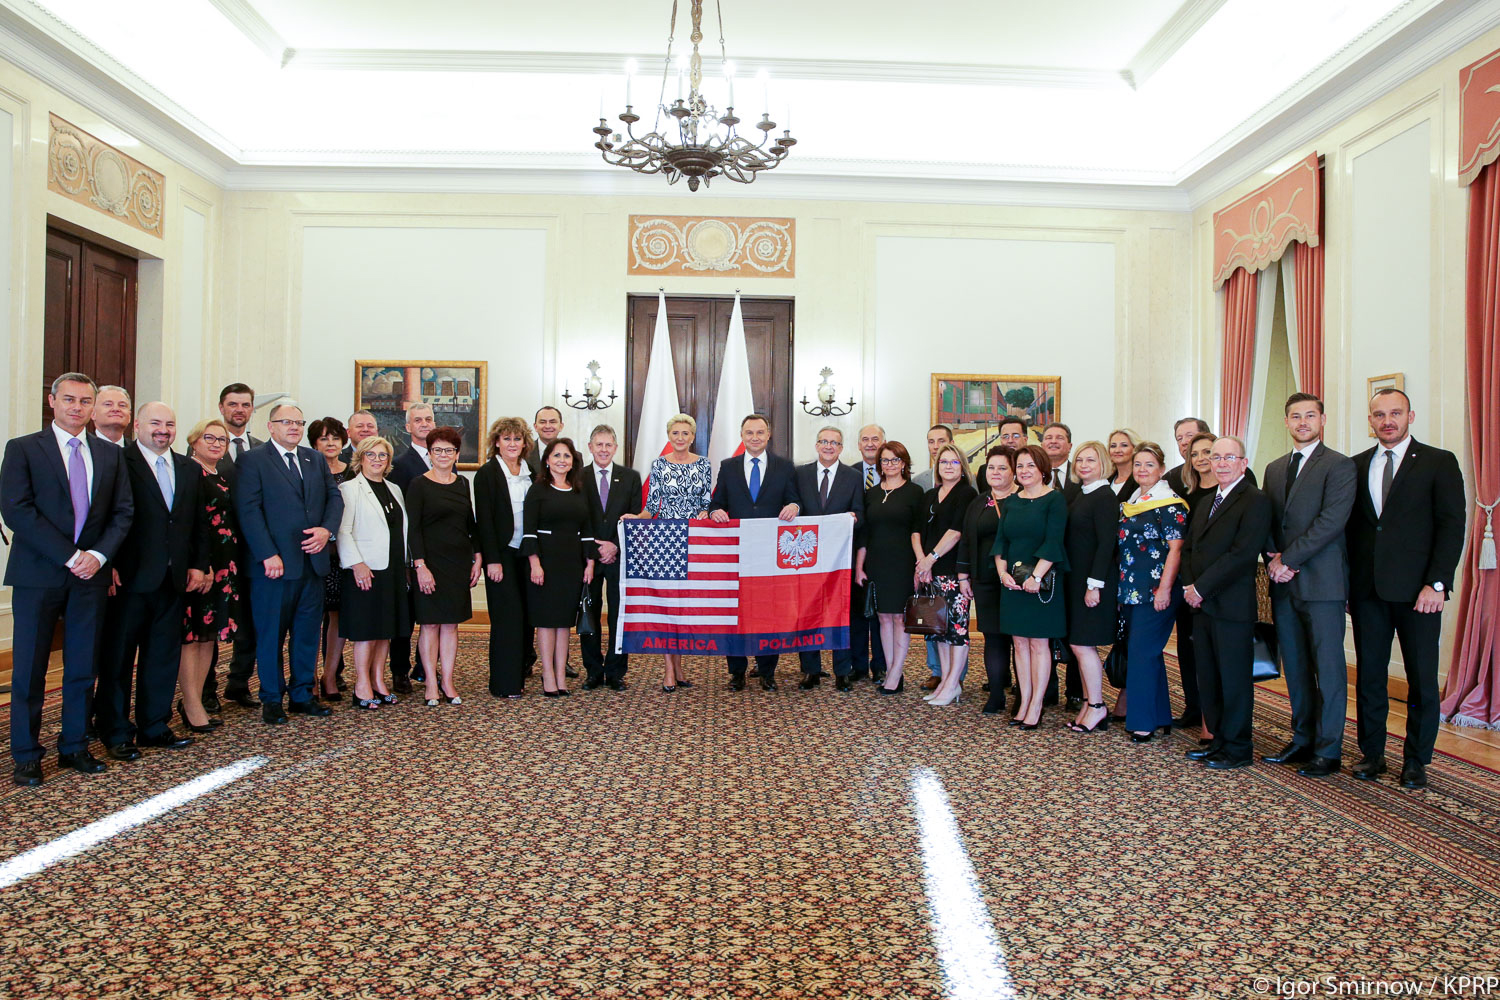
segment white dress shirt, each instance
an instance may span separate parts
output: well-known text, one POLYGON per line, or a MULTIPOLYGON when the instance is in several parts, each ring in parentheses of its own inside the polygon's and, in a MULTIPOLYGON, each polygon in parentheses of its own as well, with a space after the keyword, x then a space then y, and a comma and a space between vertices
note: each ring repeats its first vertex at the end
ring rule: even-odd
POLYGON ((743 455, 744 463, 744 473, 747 486, 749 485, 752 471, 755 467, 752 463, 752 458, 759 458, 759 468, 762 487, 764 485, 766 476, 768 460, 768 452, 763 452, 758 456, 751 456, 747 450, 743 455))
POLYGON ((290 450, 283 447, 280 443, 273 440, 272 444, 278 453, 278 461, 284 466, 286 466, 286 456, 292 455, 292 468, 299 479, 302 478, 302 472, 294 449, 290 450))
POLYGON ((235 460, 253 447, 249 439, 248 432, 242 432, 236 435, 231 431, 227 454, 231 460, 235 460), (235 442, 240 442, 243 450, 237 454, 235 446, 235 442))
POLYGON ((1216 500, 1220 501, 1230 493, 1245 477, 1243 473, 1227 486, 1221 484, 1217 491, 1216 500))
MULTIPOLYGON (((152 474, 154 480, 156 476, 158 456, 147 448, 144 443, 137 441, 137 445, 152 474)), ((170 452, 164 452, 160 457, 165 458, 168 478, 174 497, 177 487, 175 465, 170 452)))
POLYGON ((1061 465, 1053 467, 1049 472, 1049 483, 1060 489, 1068 484, 1069 478, 1070 460, 1065 460, 1061 465))
POLYGON ((115 445, 123 450, 129 443, 128 439, 123 433, 118 440, 114 440, 102 433, 96 435, 101 441, 115 445))
MULTIPOLYGON (((88 444, 88 438, 86 430, 75 436, 69 434, 54 421, 51 425, 62 458, 65 474, 69 467, 70 449, 68 441, 76 439, 80 441, 79 451, 85 467, 88 494, 91 504, 94 494, 94 469, 92 456, 88 444)), ((85 550, 77 550, 64 565, 70 569, 85 550)), ((105 556, 97 550, 87 550, 90 555, 94 556, 101 566, 106 562, 105 556)))
POLYGON ((524 505, 525 498, 532 485, 531 471, 523 459, 519 464, 519 473, 512 475, 504 462, 497 456, 492 460, 497 462, 502 473, 505 478, 513 512, 513 533, 508 548, 519 549, 522 542, 524 505))
POLYGON ((1402 462, 1412 440, 1409 434, 1401 442, 1389 448, 1383 445, 1379 446, 1370 464, 1368 476, 1368 484, 1377 519, 1382 515, 1383 508, 1382 485, 1387 451, 1394 452, 1393 478, 1398 473, 1402 462))

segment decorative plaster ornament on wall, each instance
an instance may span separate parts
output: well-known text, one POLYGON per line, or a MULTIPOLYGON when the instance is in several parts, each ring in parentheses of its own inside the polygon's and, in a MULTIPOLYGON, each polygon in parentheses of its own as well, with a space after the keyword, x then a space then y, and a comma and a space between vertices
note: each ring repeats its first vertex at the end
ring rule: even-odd
POLYGON ((629 274, 665 274, 685 276, 732 275, 771 277, 795 277, 795 219, 789 218, 630 216, 629 274))
POLYGON ((84 204, 111 215, 139 230, 159 237, 163 236, 163 175, 53 114, 49 114, 48 188, 80 204, 84 204))

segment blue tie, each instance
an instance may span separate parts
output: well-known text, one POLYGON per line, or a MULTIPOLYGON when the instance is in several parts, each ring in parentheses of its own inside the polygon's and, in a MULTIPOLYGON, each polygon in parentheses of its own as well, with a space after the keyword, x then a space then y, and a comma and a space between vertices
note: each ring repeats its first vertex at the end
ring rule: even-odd
POLYGON ((170 511, 173 504, 173 489, 168 469, 166 456, 158 456, 155 465, 155 473, 166 507, 170 511))
POLYGON ((749 479, 749 491, 753 503, 758 501, 758 496, 761 486, 761 473, 759 467, 759 458, 751 458, 752 468, 749 479))

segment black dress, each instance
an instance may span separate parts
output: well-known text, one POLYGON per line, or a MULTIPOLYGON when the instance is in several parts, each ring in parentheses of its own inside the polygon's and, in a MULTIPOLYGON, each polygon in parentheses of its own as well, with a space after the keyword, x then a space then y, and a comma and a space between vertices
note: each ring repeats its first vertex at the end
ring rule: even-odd
POLYGON ((1121 514, 1119 501, 1112 485, 1107 483, 1077 497, 1069 508, 1065 540, 1069 570, 1065 577, 1067 617, 1067 642, 1077 646, 1096 646, 1115 642, 1117 617, 1116 600, 1119 577, 1117 556, 1121 514), (1093 609, 1086 606, 1085 599, 1090 578, 1104 582, 1099 602, 1093 609))
MULTIPOLYGON (((966 511, 977 495, 975 488, 961 479, 953 485, 945 498, 940 499, 940 487, 931 488, 924 496, 924 508, 927 515, 922 534, 923 550, 931 553, 949 530, 961 531, 966 511)), ((932 566, 933 582, 947 603, 948 628, 942 635, 930 637, 935 641, 956 645, 967 644, 970 599, 964 596, 958 586, 957 569, 962 538, 959 543, 938 558, 932 566)))
POLYGON ((960 543, 957 572, 968 575, 974 598, 973 617, 981 633, 999 633, 999 604, 1002 587, 991 551, 1005 500, 997 507, 988 495, 981 495, 971 502, 965 514, 963 525, 963 538, 960 543))
POLYGON ((207 593, 187 593, 185 602, 184 644, 214 641, 227 642, 233 639, 242 615, 240 589, 240 540, 230 486, 224 475, 203 470, 202 490, 207 499, 204 506, 210 525, 210 568, 212 583, 207 593))
POLYGON ((349 641, 377 641, 409 636, 412 628, 407 589, 407 563, 402 510, 393 493, 394 487, 383 481, 370 480, 369 484, 385 514, 390 537, 389 558, 385 569, 373 570, 371 588, 361 590, 354 581, 352 569, 341 569, 340 633, 349 641))
POLYGON ((413 561, 423 560, 436 581, 433 594, 422 593, 418 586, 414 598, 416 623, 423 625, 458 624, 473 617, 470 584, 474 556, 478 549, 476 525, 467 481, 460 475, 450 484, 441 484, 424 475, 411 481, 407 494, 410 551, 413 561))
POLYGON ((573 628, 578 618, 585 562, 595 558, 594 526, 588 502, 578 488, 565 490, 546 482, 534 484, 527 495, 523 509, 522 570, 527 579, 527 607, 531 625, 540 628, 573 628), (544 582, 540 587, 530 581, 530 560, 531 555, 538 555, 544 574, 544 582))
POLYGON ((874 586, 877 611, 883 614, 901 614, 914 589, 913 583, 916 561, 911 536, 921 532, 925 516, 923 501, 924 491, 917 485, 908 482, 888 493, 879 483, 865 492, 865 514, 860 545, 866 549, 864 568, 870 582, 874 586))

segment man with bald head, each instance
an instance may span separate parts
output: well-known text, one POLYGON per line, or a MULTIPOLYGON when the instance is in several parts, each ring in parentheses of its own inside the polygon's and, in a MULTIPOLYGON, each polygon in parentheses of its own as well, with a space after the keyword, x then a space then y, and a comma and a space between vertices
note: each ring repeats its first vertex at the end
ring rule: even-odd
POLYGON ((175 735, 169 724, 180 659, 185 594, 190 590, 204 591, 210 583, 210 526, 206 515, 201 472, 195 462, 172 451, 178 433, 174 412, 162 401, 141 406, 135 422, 135 442, 124 449, 135 515, 112 567, 112 588, 95 699, 98 731, 111 759, 134 760, 141 756, 139 746, 179 749, 192 743, 191 737, 175 735))
POLYGON ((101 439, 122 448, 128 443, 128 433, 130 429, 132 400, 128 392, 122 387, 115 385, 100 386, 96 399, 93 420, 97 436, 101 439))

